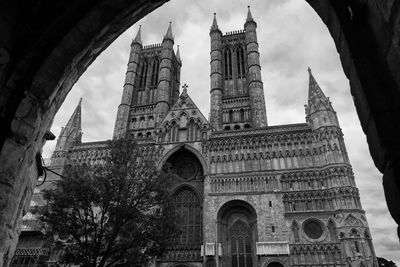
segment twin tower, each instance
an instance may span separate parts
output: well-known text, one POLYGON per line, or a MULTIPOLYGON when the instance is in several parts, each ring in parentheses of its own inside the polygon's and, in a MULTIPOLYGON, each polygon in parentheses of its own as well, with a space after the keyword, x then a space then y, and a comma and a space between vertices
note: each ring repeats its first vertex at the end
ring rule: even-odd
MULTIPOLYGON (((210 89, 211 99, 209 120, 213 131, 233 130, 247 128, 267 127, 267 120, 256 31, 257 25, 249 9, 243 30, 223 34, 219 28, 215 14, 210 31, 211 42, 210 63, 210 89)), ((114 132, 114 138, 121 137, 129 133, 134 136, 136 131, 144 132, 152 137, 156 134, 155 130, 179 97, 181 60, 178 47, 175 54, 173 47, 174 41, 170 24, 161 44, 142 46, 140 27, 132 43, 121 103, 118 108, 117 117, 114 132)))

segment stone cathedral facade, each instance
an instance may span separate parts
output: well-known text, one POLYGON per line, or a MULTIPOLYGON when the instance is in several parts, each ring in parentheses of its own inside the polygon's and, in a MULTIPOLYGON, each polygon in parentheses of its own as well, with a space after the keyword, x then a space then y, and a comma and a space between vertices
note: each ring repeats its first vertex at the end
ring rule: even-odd
MULTIPOLYGON (((162 257, 154 260, 153 267, 232 267, 321 266, 376 267, 377 263, 367 221, 361 203, 336 112, 309 70, 308 102, 305 109, 306 123, 268 126, 256 31, 257 25, 249 9, 243 29, 223 34, 219 28, 215 15, 210 31, 211 44, 210 59, 210 118, 206 118, 189 96, 186 85, 180 90, 180 70, 183 64, 178 51, 174 53, 174 40, 170 24, 161 44, 142 46, 140 29, 132 42, 125 82, 115 124, 114 139, 128 135, 140 142, 143 153, 154 158, 161 170, 167 166, 175 173, 173 193, 181 220, 182 233, 162 257)), ((73 115, 61 132, 52 159, 51 168, 59 173, 67 163, 100 163, 106 151, 106 142, 81 143, 81 102, 73 115)), ((42 241, 32 248, 32 234, 35 230, 33 215, 28 212, 23 223, 21 239, 13 262, 14 266, 22 266, 31 253, 36 255, 35 260, 54 261, 55 257, 42 241)), ((40 202, 40 190, 51 182, 51 178, 35 192, 33 204, 40 202)))

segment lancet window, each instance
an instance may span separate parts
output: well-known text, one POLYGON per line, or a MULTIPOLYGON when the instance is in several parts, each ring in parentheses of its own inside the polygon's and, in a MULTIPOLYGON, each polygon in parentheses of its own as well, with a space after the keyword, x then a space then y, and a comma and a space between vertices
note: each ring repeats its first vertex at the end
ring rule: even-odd
POLYGON ((200 202, 195 192, 189 188, 185 188, 177 192, 175 196, 175 206, 178 214, 180 218, 179 225, 180 223, 181 233, 176 241, 180 246, 196 248, 201 244, 201 233, 202 229, 201 226, 202 222, 200 202))
POLYGON ((225 80, 229 80, 232 79, 232 53, 231 49, 227 48, 224 53, 225 71, 225 80))
POLYGON ((244 57, 244 51, 243 47, 238 47, 236 51, 237 62, 237 66, 238 78, 244 78, 246 74, 245 68, 244 57))

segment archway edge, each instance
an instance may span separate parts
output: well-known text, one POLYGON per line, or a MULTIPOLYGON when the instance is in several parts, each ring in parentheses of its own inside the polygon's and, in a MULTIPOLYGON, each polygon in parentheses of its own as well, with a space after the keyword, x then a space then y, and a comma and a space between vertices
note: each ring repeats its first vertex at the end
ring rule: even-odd
POLYGON ((217 216, 217 220, 220 222, 225 212, 229 210, 230 208, 241 207, 247 209, 253 215, 256 220, 257 218, 257 213, 254 207, 248 202, 244 200, 240 199, 231 199, 233 200, 229 200, 223 203, 218 210, 217 216))
POLYGON ((200 152, 190 145, 186 144, 180 144, 178 145, 177 145, 167 152, 160 160, 157 167, 158 170, 161 170, 162 167, 165 163, 173 154, 181 149, 184 149, 192 153, 199 161, 203 169, 203 174, 204 176, 208 176, 208 171, 207 164, 204 158, 201 154, 200 152))
POLYGON ((262 265, 264 267, 268 267, 268 265, 275 262, 280 264, 284 267, 286 267, 285 261, 279 258, 270 258, 266 260, 262 265))

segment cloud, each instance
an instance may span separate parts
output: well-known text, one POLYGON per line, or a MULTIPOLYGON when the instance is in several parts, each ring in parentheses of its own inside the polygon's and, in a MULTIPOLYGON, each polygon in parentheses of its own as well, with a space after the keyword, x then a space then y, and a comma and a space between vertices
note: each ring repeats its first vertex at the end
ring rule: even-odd
MULTIPOLYGON (((88 69, 76 84, 57 114, 51 130, 58 136, 61 127, 65 125, 81 97, 83 97, 82 111, 83 121, 84 141, 93 141, 111 139, 117 108, 120 102, 131 40, 135 35, 139 24, 143 25, 142 30, 143 44, 160 43, 171 20, 175 39, 175 45, 179 44, 183 61, 181 83, 189 84, 189 94, 207 118, 209 111, 209 32, 214 12, 216 12, 220 29, 224 32, 242 29, 246 17, 248 4, 252 5, 252 13, 258 25, 258 38, 269 125, 305 122, 304 105, 307 101, 308 87, 308 75, 306 69, 310 66, 320 86, 331 100, 337 112, 360 193, 362 205, 366 212, 377 256, 382 256, 400 264, 400 247, 396 235, 396 225, 388 213, 381 183, 382 175, 376 170, 370 156, 365 136, 361 129, 349 88, 349 83, 343 72, 334 43, 326 27, 315 12, 305 1, 293 0, 260 0, 200 1, 174 0, 167 3, 144 18, 118 38, 88 69)), ((54 144, 50 142, 46 145, 44 154, 49 155, 54 144)))

